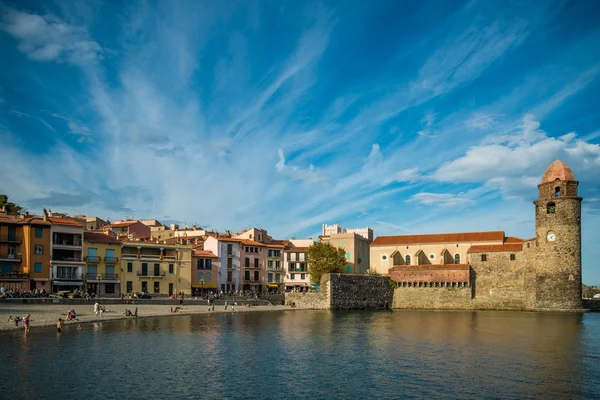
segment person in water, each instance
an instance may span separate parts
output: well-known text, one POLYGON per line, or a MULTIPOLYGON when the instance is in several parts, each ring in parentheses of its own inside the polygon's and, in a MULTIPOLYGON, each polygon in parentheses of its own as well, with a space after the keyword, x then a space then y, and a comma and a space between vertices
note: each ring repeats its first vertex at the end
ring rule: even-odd
POLYGON ((57 324, 56 323, 57 331, 59 334, 62 333, 63 327, 63 323, 62 318, 59 318, 57 324))

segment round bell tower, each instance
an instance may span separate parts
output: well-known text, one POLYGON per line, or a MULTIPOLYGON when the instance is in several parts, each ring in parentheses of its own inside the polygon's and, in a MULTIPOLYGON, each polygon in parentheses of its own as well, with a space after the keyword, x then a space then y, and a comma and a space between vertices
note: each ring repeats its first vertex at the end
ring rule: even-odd
POLYGON ((537 309, 559 310, 582 309, 581 247, 581 204, 582 198, 578 196, 578 184, 570 167, 557 158, 546 170, 542 179, 542 183, 538 185, 539 197, 534 203, 536 207, 536 245, 535 268, 536 272, 535 293, 535 305, 537 309))

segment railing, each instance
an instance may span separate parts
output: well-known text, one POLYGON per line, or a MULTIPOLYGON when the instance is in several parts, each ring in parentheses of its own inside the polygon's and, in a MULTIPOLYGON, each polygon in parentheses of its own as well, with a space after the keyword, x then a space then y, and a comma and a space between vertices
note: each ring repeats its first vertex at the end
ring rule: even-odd
POLYGON ((97 262, 101 261, 101 257, 97 256, 86 256, 85 259, 86 261, 91 262, 97 262))
POLYGON ((175 260, 178 258, 175 256, 166 255, 162 257, 165 259, 170 260, 175 260))
POLYGON ((82 242, 78 241, 60 241, 62 240, 57 241, 53 240, 52 244, 56 246, 73 246, 80 247, 82 246, 82 242))
POLYGON ((104 259, 105 263, 114 263, 118 262, 119 258, 117 257, 112 257, 106 256, 104 259))
POLYGON ((0 260, 4 261, 15 262, 21 262, 22 260, 22 256, 18 255, 10 255, 6 254, 8 255, 0 255, 0 260))
POLYGON ((16 243, 20 243, 22 242, 22 238, 20 236, 14 235, 0 235, 0 242, 7 242, 16 243))
POLYGON ((60 258, 53 258, 52 257, 51 262, 83 262, 83 258, 81 257, 62 257, 60 258))
MULTIPOLYGON (((268 266, 267 269, 269 270, 280 271, 284 269, 280 266, 279 267, 273 266, 268 266)), ((273 281, 272 283, 274 283, 273 281)))
POLYGON ((157 260, 161 258, 160 254, 142 254, 144 253, 140 254, 139 258, 153 259, 157 259, 157 260))
POLYGON ((145 273, 141 271, 138 271, 137 274, 138 278, 139 276, 148 277, 162 277, 166 276, 166 272, 164 271, 162 271, 158 274, 160 275, 152 274, 151 274, 148 272, 145 273))
POLYGON ((137 259, 138 257, 137 253, 133 254, 134 253, 130 253, 128 254, 122 254, 122 258, 127 259, 137 259))
POLYGON ((0 277, 5 278, 28 278, 29 275, 25 273, 21 272, 7 272, 5 273, 0 271, 0 277))
POLYGON ((53 275, 53 279, 61 280, 59 279, 68 280, 82 280, 83 278, 82 274, 72 273, 74 274, 60 274, 56 273, 54 274, 53 275))
POLYGON ((118 279, 118 274, 114 273, 103 273, 105 274, 99 273, 86 273, 86 277, 89 281, 90 279, 103 280, 107 280, 118 279))

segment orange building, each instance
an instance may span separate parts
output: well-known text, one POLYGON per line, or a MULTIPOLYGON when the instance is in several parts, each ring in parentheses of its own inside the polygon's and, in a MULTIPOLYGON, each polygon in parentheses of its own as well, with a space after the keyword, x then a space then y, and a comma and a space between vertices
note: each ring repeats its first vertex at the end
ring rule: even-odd
POLYGON ((50 274, 50 223, 40 218, 25 215, 17 216, 10 216, 0 210, 0 286, 8 290, 28 290, 36 288, 50 290, 48 282, 50 274))
POLYGON ((198 250, 194 250, 192 253, 192 261, 191 282, 192 292, 198 295, 202 295, 209 292, 216 292, 217 290, 219 265, 218 262, 218 258, 212 251, 198 250))

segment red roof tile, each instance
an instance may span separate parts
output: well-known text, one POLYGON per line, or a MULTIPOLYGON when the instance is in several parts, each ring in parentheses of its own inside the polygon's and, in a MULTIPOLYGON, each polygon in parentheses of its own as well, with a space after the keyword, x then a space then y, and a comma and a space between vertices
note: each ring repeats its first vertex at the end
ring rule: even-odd
POLYGON ((543 175, 542 179, 542 183, 552 182, 556 180, 571 181, 575 181, 574 175, 570 167, 563 162, 557 158, 546 170, 543 175))
POLYGON ((468 249, 467 253, 474 253, 497 252, 519 252, 523 250, 523 243, 505 243, 507 244, 493 245, 478 245, 472 246, 468 249))
POLYGON ((514 237, 508 236, 510 237, 506 237, 505 242, 506 243, 523 243, 524 241, 524 240, 520 238, 514 237))
POLYGON ((371 246, 404 245, 419 244, 450 243, 454 243, 494 241, 504 242, 504 231, 490 231, 488 232, 476 232, 454 233, 432 234, 411 235, 391 236, 378 236, 371 244, 371 246))
POLYGON ((219 258, 211 251, 200 250, 196 250, 193 252, 193 256, 200 257, 215 258, 219 258))
POLYGON ((52 224, 61 225, 66 225, 70 226, 83 227, 83 225, 73 219, 60 217, 49 217, 48 219, 52 224))
POLYGON ((107 226, 114 227, 125 227, 137 224, 138 223, 142 223, 138 221, 125 221, 121 222, 113 223, 107 226))

